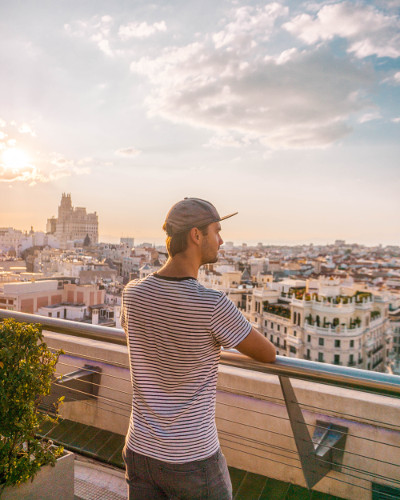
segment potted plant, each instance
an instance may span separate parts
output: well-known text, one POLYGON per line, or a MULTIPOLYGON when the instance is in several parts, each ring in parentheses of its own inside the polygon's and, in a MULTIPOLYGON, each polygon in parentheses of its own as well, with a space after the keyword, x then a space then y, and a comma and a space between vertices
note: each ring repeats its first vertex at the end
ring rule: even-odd
POLYGON ((6 319, 0 325, 0 499, 32 498, 53 498, 62 499, 73 498, 73 455, 63 455, 63 448, 54 446, 52 442, 37 437, 37 433, 41 425, 46 421, 56 422, 56 418, 40 412, 39 406, 44 396, 49 395, 59 354, 51 351, 43 341, 41 325, 19 323, 12 319, 6 319), (60 475, 57 480, 59 484, 51 485, 50 478, 52 466, 56 465, 57 459, 62 465, 57 465, 59 473, 70 462, 69 469, 61 472, 63 479, 59 481, 60 475), (70 470, 72 464, 72 477, 70 470))

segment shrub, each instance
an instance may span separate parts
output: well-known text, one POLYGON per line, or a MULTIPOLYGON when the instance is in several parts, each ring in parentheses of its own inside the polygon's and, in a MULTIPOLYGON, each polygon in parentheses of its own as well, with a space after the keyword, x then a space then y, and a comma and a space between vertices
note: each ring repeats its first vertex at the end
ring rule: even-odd
POLYGON ((0 494, 4 487, 10 485, 17 485, 33 477, 44 464, 55 464, 56 458, 62 454, 63 448, 53 446, 51 441, 47 441, 36 437, 37 432, 44 421, 57 421, 53 417, 40 413, 38 408, 42 398, 50 393, 51 384, 59 354, 51 352, 43 341, 43 337, 40 325, 19 323, 11 319, 7 319, 0 323, 0 494))

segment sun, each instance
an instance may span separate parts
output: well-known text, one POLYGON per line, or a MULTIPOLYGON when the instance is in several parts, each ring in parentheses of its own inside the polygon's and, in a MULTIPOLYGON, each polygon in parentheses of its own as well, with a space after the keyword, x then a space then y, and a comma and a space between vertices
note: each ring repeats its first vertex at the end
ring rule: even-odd
POLYGON ((17 148, 9 148, 3 151, 2 156, 2 160, 3 166, 7 169, 18 170, 24 167, 29 163, 29 159, 25 152, 17 148))

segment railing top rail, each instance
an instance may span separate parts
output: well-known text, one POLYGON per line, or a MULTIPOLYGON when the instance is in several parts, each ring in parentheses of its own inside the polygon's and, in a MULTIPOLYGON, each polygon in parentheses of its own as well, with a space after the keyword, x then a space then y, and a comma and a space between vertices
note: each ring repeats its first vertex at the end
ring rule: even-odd
MULTIPOLYGON (((391 396, 400 397, 400 376, 353 368, 309 361, 301 359, 278 356, 275 363, 264 364, 252 360, 234 350, 221 350, 221 364, 271 374, 345 387, 391 396)), ((0 318, 12 318, 18 321, 30 323, 41 323, 45 330, 86 338, 108 342, 113 344, 126 345, 126 337, 123 330, 114 328, 77 322, 6 310, 0 310, 0 318)))
POLYGON ((20 322, 33 323, 40 323, 46 330, 54 332, 69 334, 69 335, 103 341, 115 344, 126 345, 126 337, 123 330, 114 328, 67 320, 19 312, 0 309, 0 318, 12 318, 20 322))

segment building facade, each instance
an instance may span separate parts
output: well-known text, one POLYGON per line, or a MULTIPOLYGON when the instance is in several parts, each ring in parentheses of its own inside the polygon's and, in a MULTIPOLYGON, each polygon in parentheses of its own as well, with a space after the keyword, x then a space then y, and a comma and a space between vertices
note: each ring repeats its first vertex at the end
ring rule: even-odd
POLYGON ((320 279, 320 290, 309 293, 304 289, 292 290, 287 293, 282 291, 265 288, 254 289, 247 297, 244 313, 256 328, 275 344, 278 354, 304 359, 377 371, 385 371, 389 360, 389 355, 392 348, 392 329, 389 317, 389 301, 381 296, 355 289, 350 293, 341 286, 339 280, 320 279))
POLYGON ((69 242, 83 242, 88 235, 91 244, 98 243, 98 217, 96 212, 92 213, 87 213, 85 207, 72 207, 71 194, 67 194, 63 193, 58 211, 58 218, 50 218, 47 222, 47 232, 55 235, 60 244, 60 248, 67 248, 69 242))

